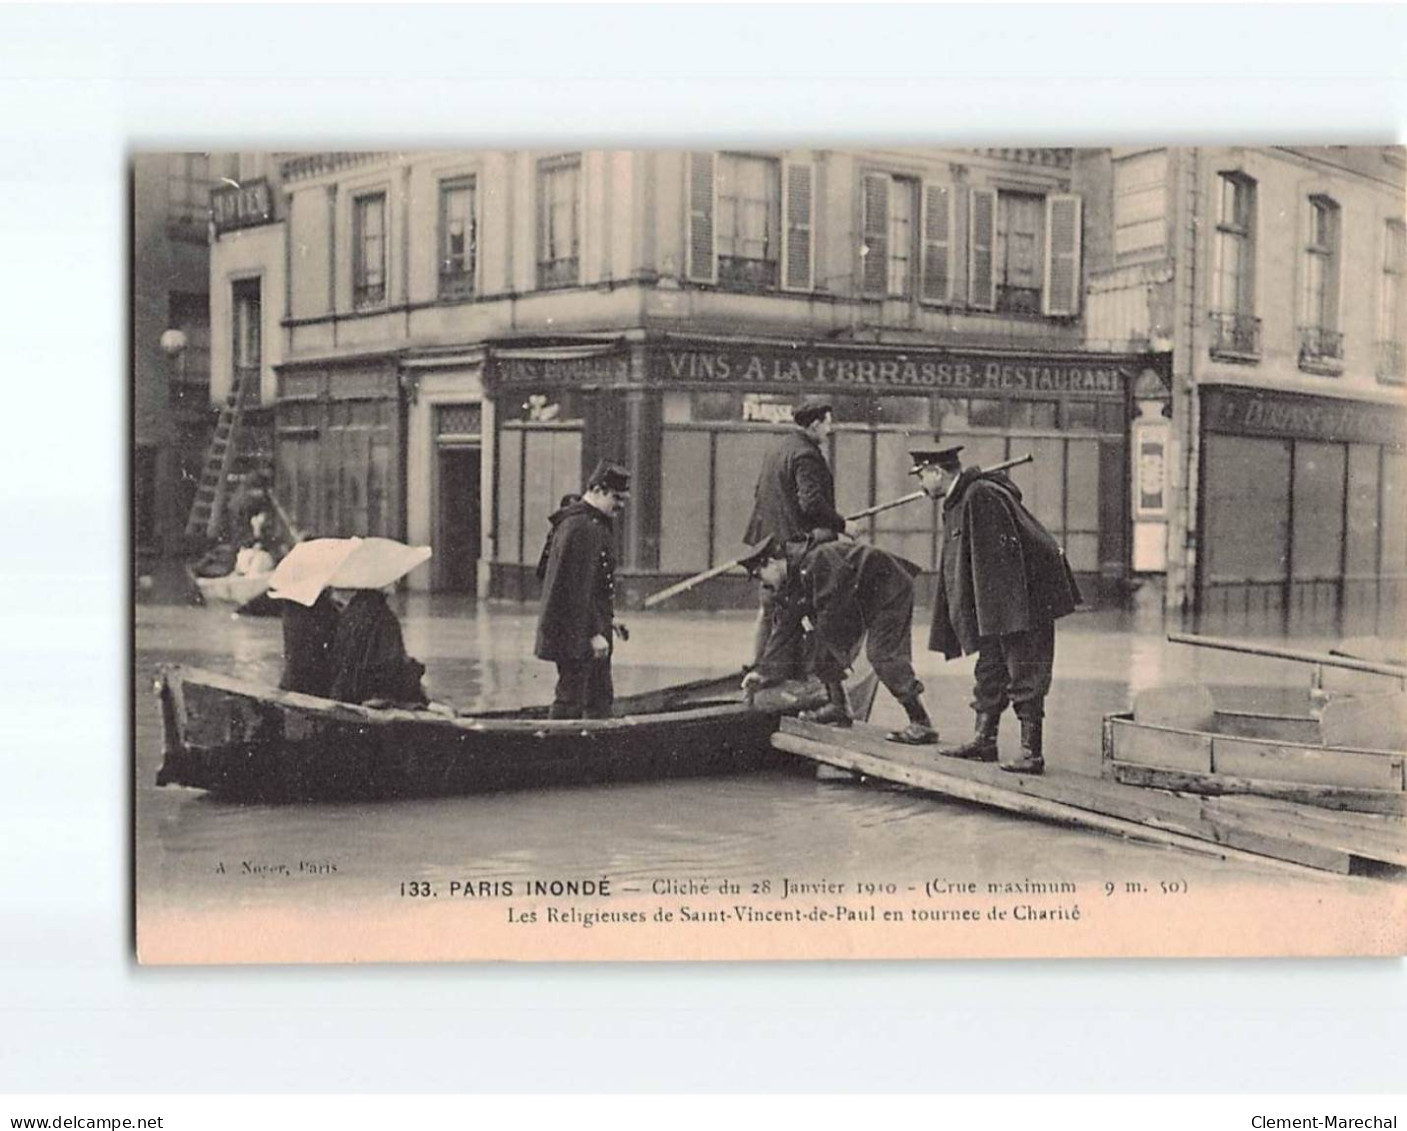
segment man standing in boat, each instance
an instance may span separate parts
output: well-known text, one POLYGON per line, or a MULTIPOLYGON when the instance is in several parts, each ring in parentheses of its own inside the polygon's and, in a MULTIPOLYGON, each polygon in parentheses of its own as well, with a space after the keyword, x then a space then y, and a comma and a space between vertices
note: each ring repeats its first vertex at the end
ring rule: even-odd
MULTIPOLYGON (((844 675, 864 638, 867 655, 877 676, 905 709, 909 722, 905 728, 888 734, 889 741, 913 745, 934 744, 938 739, 921 698, 923 689, 913 670, 911 627, 917 566, 889 552, 851 540, 839 540, 834 531, 824 530, 784 544, 770 538, 739 564, 760 581, 780 612, 799 623, 806 617, 813 624, 813 663, 828 692, 828 705, 801 717, 831 726, 848 727, 852 722, 843 684, 844 675)), ((744 677, 743 690, 751 692, 788 673, 778 655, 784 644, 774 635, 758 667, 744 677)))
POLYGON ((567 504, 550 517, 552 527, 543 575, 542 603, 535 644, 535 656, 555 662, 559 674, 550 717, 560 719, 610 717, 613 700, 611 664, 614 609, 615 536, 612 519, 629 499, 630 472, 622 466, 603 460, 595 468, 580 499, 567 504))
POLYGON ((1017 761, 1000 765, 1004 771, 1042 774, 1044 701, 1052 682, 1055 620, 1073 611, 1081 596, 1061 546, 1022 504, 1020 488, 1004 473, 961 466, 961 446, 912 451, 913 469, 925 493, 944 502, 938 587, 928 648, 949 658, 977 653, 973 707, 976 713, 975 737, 964 745, 939 752, 949 757, 997 763, 999 719, 1010 704, 1021 726, 1021 755, 1017 761))
MULTIPOLYGON (((764 543, 770 538, 782 543, 807 537, 814 529, 843 534, 847 524, 836 508, 834 480, 823 447, 833 428, 833 405, 824 401, 808 401, 793 412, 794 425, 781 435, 765 455, 755 489, 755 505, 743 538, 750 547, 764 543)), ((786 674, 799 675, 802 664, 800 624, 793 618, 779 614, 768 591, 764 586, 754 645, 754 665, 759 664, 770 648, 774 664, 785 662, 790 669, 786 674), (782 647, 769 648, 772 635, 777 634, 782 647)))

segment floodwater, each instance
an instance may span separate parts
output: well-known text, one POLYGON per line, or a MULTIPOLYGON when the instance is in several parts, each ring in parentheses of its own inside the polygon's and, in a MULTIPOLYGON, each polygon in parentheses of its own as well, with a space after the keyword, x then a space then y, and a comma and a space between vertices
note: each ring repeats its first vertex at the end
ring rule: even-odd
MULTIPOLYGON (((158 663, 188 663, 273 685, 280 669, 281 630, 277 619, 235 617, 225 608, 145 601, 136 606, 134 674, 136 866, 139 904, 146 910, 223 910, 280 906, 359 906, 394 898, 405 881, 506 880, 529 876, 610 877, 615 885, 647 887, 652 877, 748 882, 784 876, 818 880, 912 882, 961 877, 1087 883, 1178 880, 1201 888, 1286 875, 1270 864, 1212 859, 1174 848, 1128 842, 1110 835, 1058 826, 957 802, 862 784, 842 775, 782 774, 547 790, 389 803, 267 805, 221 802, 189 789, 155 786, 162 741, 151 684, 158 663), (261 864, 288 864, 293 876, 262 875, 261 864)), ((1048 703, 1047 762, 1053 769, 1098 774, 1101 716, 1123 708, 1141 688, 1184 679, 1210 682, 1240 704, 1270 709, 1306 695, 1308 677, 1300 666, 1168 644, 1157 626, 1141 626, 1128 614, 1081 613, 1060 622, 1055 689, 1048 703)), ((554 668, 531 657, 533 609, 415 594, 398 600, 409 651, 426 663, 431 696, 468 708, 506 707, 550 700, 554 668)), ((738 669, 751 639, 752 615, 728 614, 636 614, 614 664, 619 694, 738 669)), ((926 620, 918 617, 914 656, 935 721, 948 742, 967 736, 972 659, 947 663, 923 650, 926 620)), ((882 725, 902 720, 897 705, 881 689, 873 718, 882 725)), ((1014 720, 1007 716, 1000 743, 1013 753, 1018 743, 1014 720)), ((1306 883, 1362 884, 1381 881, 1306 876, 1306 883)))

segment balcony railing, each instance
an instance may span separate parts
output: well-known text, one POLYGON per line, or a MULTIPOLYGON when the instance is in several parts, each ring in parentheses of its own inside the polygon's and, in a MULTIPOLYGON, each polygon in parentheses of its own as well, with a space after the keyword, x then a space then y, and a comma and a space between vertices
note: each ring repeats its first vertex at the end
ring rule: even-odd
POLYGON ((778 281, 778 264, 776 260, 721 255, 718 259, 718 282, 721 287, 747 291, 767 291, 776 289, 778 281))
POLYGON ((1310 372, 1336 374, 1342 371, 1343 347, 1343 336, 1341 332, 1318 326, 1302 326, 1298 328, 1299 350, 1299 367, 1310 372))
POLYGON ((577 285, 579 278, 579 258, 573 257, 541 261, 537 264, 537 281, 539 289, 546 289, 577 285))
POLYGON ((1209 316, 1211 332, 1210 354, 1214 357, 1238 361, 1258 361, 1260 356, 1260 342, 1261 322, 1259 318, 1235 312, 1211 312, 1209 316))
POLYGON ((1378 380, 1385 383, 1400 384, 1407 380, 1407 362, 1402 343, 1396 340, 1384 340, 1376 343, 1376 375, 1378 380))

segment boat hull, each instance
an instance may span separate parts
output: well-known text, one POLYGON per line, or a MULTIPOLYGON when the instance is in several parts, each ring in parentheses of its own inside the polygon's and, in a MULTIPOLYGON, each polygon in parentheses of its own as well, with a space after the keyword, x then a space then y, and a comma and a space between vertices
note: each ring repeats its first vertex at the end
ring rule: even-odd
POLYGON ((451 718, 426 711, 368 708, 269 689, 210 672, 172 666, 161 671, 157 683, 164 738, 164 758, 156 784, 188 786, 233 799, 257 801, 383 800, 749 772, 783 764, 769 743, 782 715, 822 703, 825 692, 810 683, 767 690, 750 707, 737 693, 737 677, 698 683, 619 701, 620 717, 603 720, 548 720, 544 709, 451 718))

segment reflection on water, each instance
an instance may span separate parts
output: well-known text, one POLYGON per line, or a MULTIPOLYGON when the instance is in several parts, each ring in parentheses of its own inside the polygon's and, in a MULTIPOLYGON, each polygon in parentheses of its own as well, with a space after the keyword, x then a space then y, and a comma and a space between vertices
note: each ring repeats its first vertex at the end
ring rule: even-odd
MULTIPOLYGON (((138 606, 136 676, 137 863, 141 901, 192 907, 342 902, 392 898, 401 881, 607 876, 625 886, 666 878, 925 880, 932 877, 1102 879, 1174 876, 1201 882, 1255 874, 1256 866, 1221 862, 903 792, 789 774, 527 792, 394 803, 278 806, 230 804, 185 789, 154 786, 162 741, 150 685, 158 662, 192 663, 272 685, 279 675, 281 638, 278 620, 234 618, 220 609, 151 604, 138 606)), ((1060 631, 1056 687, 1048 706, 1049 762, 1058 768, 1098 773, 1100 717, 1127 708, 1131 691, 1169 680, 1204 679, 1236 687, 1231 696, 1263 703, 1303 699, 1304 669, 1166 645, 1160 636, 1123 633, 1116 622, 1077 615, 1060 631)), ((440 599, 403 605, 408 649, 426 663, 433 694, 465 708, 505 707, 550 700, 554 668, 531 658, 533 610, 486 608, 440 599)), ((632 638, 617 657, 617 689, 622 694, 736 669, 752 632, 749 614, 638 616, 632 638)), ((969 730, 971 659, 948 664, 922 651, 923 626, 918 626, 915 654, 935 717, 949 742, 969 730)), ((899 722, 899 708, 881 691, 875 721, 899 722)), ((1008 719, 1001 742, 1014 750, 1016 728, 1008 719)))

